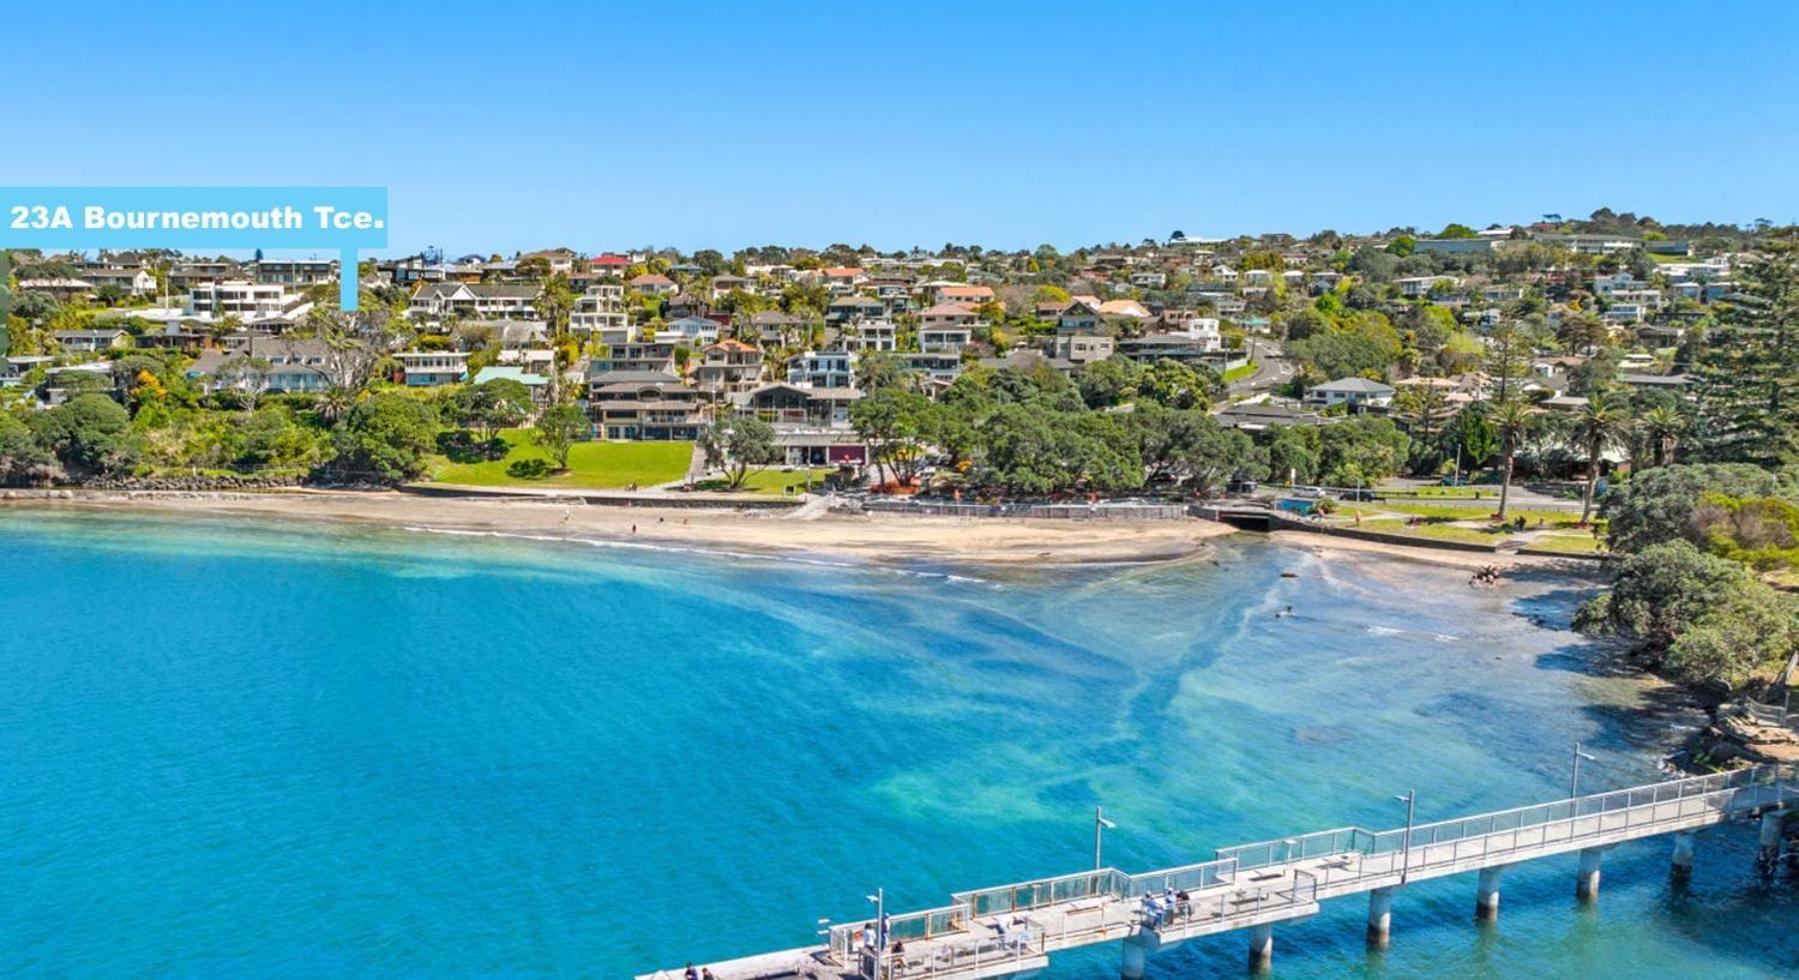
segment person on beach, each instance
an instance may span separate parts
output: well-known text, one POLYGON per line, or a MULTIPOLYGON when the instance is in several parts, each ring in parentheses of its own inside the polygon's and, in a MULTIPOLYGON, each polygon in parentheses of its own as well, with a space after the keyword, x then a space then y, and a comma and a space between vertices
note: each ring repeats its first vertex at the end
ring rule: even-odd
POLYGON ((715 980, 714 975, 710 972, 709 967, 703 967, 701 971, 701 980, 715 980))
POLYGON ((699 975, 693 964, 690 961, 686 966, 684 975, 686 980, 699 980, 699 975))

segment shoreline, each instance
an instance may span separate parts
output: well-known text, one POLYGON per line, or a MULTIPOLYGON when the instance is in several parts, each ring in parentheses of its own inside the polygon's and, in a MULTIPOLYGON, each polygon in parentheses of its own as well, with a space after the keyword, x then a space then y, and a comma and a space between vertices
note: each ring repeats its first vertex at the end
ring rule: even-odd
POLYGON ((297 490, 260 492, 68 491, 14 491, 0 499, 0 510, 72 511, 244 517, 433 531, 606 541, 782 557, 826 555, 892 565, 935 563, 1007 566, 1030 564, 1071 565, 1164 562, 1204 555, 1210 539, 1237 533, 1232 527, 1196 518, 1179 521, 1062 521, 1020 518, 969 518, 753 511, 723 507, 590 505, 558 499, 485 499, 430 497, 394 491, 297 490))
POLYGON ((1271 542, 1285 546, 1309 550, 1320 557, 1334 551, 1375 554, 1391 559, 1473 571, 1491 567, 1503 572, 1528 569, 1563 572, 1575 576, 1591 574, 1594 569, 1592 562, 1574 558, 1512 552, 1475 552, 1419 545, 1415 546, 1336 535, 1282 529, 1269 532, 1266 536, 1271 542))
MULTIPOLYGON (((968 518, 740 508, 727 503, 666 502, 650 497, 634 503, 593 504, 558 496, 439 496, 398 491, 294 489, 193 491, 71 489, 13 490, 0 495, 0 512, 11 509, 173 514, 259 518, 456 533, 475 533, 602 541, 778 557, 821 555, 887 564, 1054 565, 1157 563, 1204 556, 1212 539, 1247 532, 1200 518, 1181 520, 1055 520, 1039 518, 968 518)), ((1272 544, 1324 554, 1351 552, 1443 568, 1551 571, 1584 577, 1592 563, 1549 555, 1474 552, 1277 529, 1262 536, 1272 544)))

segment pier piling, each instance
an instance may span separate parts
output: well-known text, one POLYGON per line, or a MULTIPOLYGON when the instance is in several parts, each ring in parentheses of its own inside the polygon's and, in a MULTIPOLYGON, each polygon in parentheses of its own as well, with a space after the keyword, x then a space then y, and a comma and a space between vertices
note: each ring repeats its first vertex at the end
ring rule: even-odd
POLYGON ((1781 849, 1784 812, 1777 808, 1763 813, 1761 817, 1757 867, 1764 876, 1771 875, 1778 862, 1781 849))
POLYGON ((1686 882, 1691 878, 1695 856, 1696 835, 1690 832, 1680 832, 1673 835, 1672 877, 1675 882, 1686 882))
POLYGON ((1249 945, 1248 964, 1251 973, 1263 973, 1269 971, 1272 965, 1273 943, 1272 924, 1266 923, 1252 926, 1249 945))
POLYGON ((1120 973, 1121 980, 1141 980, 1145 976, 1146 964, 1146 951, 1145 946, 1128 938, 1121 943, 1122 951, 1120 973))
POLYGON ((1586 848, 1579 851, 1579 869, 1577 875, 1577 898, 1584 902, 1595 901, 1598 896, 1601 876, 1602 848, 1586 848))
POLYGON ((1498 920, 1500 897, 1500 882, 1504 865, 1479 869, 1475 918, 1481 922, 1491 922, 1498 920))
POLYGON ((1389 943, 1394 888, 1390 887, 1375 888, 1369 892, 1369 907, 1367 929, 1367 943, 1371 948, 1385 948, 1389 943))

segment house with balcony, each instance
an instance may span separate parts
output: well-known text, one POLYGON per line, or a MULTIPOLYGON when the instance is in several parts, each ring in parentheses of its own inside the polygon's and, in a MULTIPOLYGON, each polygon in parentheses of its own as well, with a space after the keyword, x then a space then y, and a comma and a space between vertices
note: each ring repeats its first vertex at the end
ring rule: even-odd
POLYGON ((840 296, 852 293, 867 279, 866 271, 860 267, 834 267, 819 270, 819 278, 830 294, 834 296, 840 296))
POLYGON ((787 368, 788 384, 811 388, 852 388, 855 384, 855 370, 858 358, 855 352, 844 350, 809 351, 794 356, 788 361, 787 368))
POLYGON ((900 352, 895 355, 901 369, 908 373, 919 375, 932 382, 946 385, 964 373, 960 353, 951 351, 900 352))
POLYGON ((433 387, 462 382, 468 375, 468 363, 470 356, 469 352, 409 350, 400 352, 395 355, 401 366, 398 377, 394 380, 410 387, 433 387))
POLYGON ((1077 333, 1088 334, 1096 332, 1104 321, 1098 301, 1091 297, 1077 296, 1057 315, 1057 333, 1077 333))
POLYGON ((635 341, 610 346, 604 354, 593 357, 589 362, 588 373, 590 383, 604 375, 618 372, 657 373, 675 376, 677 369, 675 354, 676 343, 660 339, 656 341, 635 341))
POLYGON ((856 350, 882 352, 891 352, 897 350, 897 328, 893 320, 883 317, 858 318, 845 326, 843 334, 843 342, 845 346, 856 350))
POLYGON ((598 432, 608 440, 633 441, 689 441, 697 439, 706 424, 705 410, 698 391, 683 384, 674 375, 657 372, 625 371, 590 379, 588 407, 598 432))
POLYGON ((253 263, 255 281, 264 284, 276 284, 300 288, 312 285, 336 281, 338 273, 338 260, 310 258, 306 259, 261 259, 253 263))
POLYGON ((470 319, 495 320, 527 320, 537 317, 535 304, 540 292, 539 287, 533 284, 439 282, 421 284, 410 299, 408 315, 440 320, 454 315, 470 319))
POLYGON ((1615 273, 1595 275, 1591 288, 1596 296, 1608 297, 1620 290, 1632 290, 1644 288, 1647 284, 1640 282, 1630 271, 1620 271, 1615 273))
POLYGON ((973 332, 980 319, 973 309, 963 305, 952 303, 941 303, 919 312, 919 346, 926 352, 958 352, 972 343, 973 332))
POLYGON ((1217 339, 1173 333, 1161 333, 1141 337, 1127 338, 1116 342, 1116 352, 1134 361, 1144 364, 1154 364, 1164 360, 1171 360, 1192 366, 1209 365, 1218 349, 1217 339))
POLYGON ((883 277, 869 280, 864 287, 882 302, 888 315, 898 315, 909 311, 912 307, 911 293, 914 281, 908 277, 883 277))
POLYGON ((735 339, 725 339, 704 347, 694 375, 698 388, 715 402, 729 395, 752 390, 762 384, 766 375, 763 353, 759 348, 735 339))
POLYGON ((753 415, 776 426, 846 427, 850 424, 849 406, 862 397, 862 392, 849 388, 818 388, 778 382, 760 386, 752 390, 734 395, 731 400, 737 414, 753 415))
POLYGON ((327 390, 331 384, 325 370, 330 350, 323 341, 250 336, 228 350, 207 352, 188 365, 184 373, 207 391, 230 390, 248 391, 254 388, 271 393, 315 393, 327 390))
POLYGON ((718 341, 720 325, 717 321, 702 316, 687 316, 672 320, 656 328, 656 336, 659 341, 677 340, 690 347, 697 347, 718 341))
POLYGON ((589 286, 577 300, 570 312, 569 327, 571 331, 593 335, 602 344, 611 345, 625 343, 635 339, 636 335, 624 298, 625 286, 616 282, 601 282, 589 286))
POLYGON ((201 285, 239 278, 243 275, 237 262, 226 259, 196 259, 180 261, 172 265, 168 275, 168 284, 172 291, 187 291, 201 285))
POLYGON ((196 285, 189 291, 185 313, 190 316, 211 320, 232 316, 247 320, 263 315, 280 314, 291 304, 285 287, 279 284, 255 283, 243 280, 227 280, 196 285))
POLYGON ((840 324, 852 321, 858 318, 885 318, 888 314, 888 308, 881 300, 860 294, 839 297, 830 302, 825 313, 826 322, 840 324))

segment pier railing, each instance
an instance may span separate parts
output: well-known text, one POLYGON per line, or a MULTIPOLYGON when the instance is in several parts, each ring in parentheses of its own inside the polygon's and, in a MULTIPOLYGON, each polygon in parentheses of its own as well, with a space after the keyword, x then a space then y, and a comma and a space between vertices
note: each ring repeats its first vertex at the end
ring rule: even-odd
POLYGON ((1359 827, 1349 827, 1298 835, 1291 837, 1223 848, 1216 851, 1217 858, 1235 860, 1239 868, 1249 870, 1306 859, 1359 851, 1366 853, 1372 850, 1376 833, 1359 827))
POLYGON ((1239 865, 1233 857, 1129 876, 1126 880, 1123 898, 1137 898, 1146 895, 1160 895, 1171 889, 1177 891, 1194 891, 1234 882, 1239 865))
POLYGON ((1636 838, 1697 828, 1799 801, 1799 766, 1782 763, 1667 781, 1382 831, 1345 827, 1219 849, 1214 860, 1132 875, 1110 867, 956 893, 948 906, 888 916, 885 944, 866 934, 874 922, 835 925, 828 930, 828 954, 842 969, 856 971, 865 980, 908 980, 938 976, 960 978, 1023 972, 1040 968, 1049 952, 1124 937, 1145 926, 1187 937, 1305 916, 1315 911, 1319 898, 1390 887, 1404 874, 1431 876, 1492 867, 1573 850, 1593 851, 1636 838))

